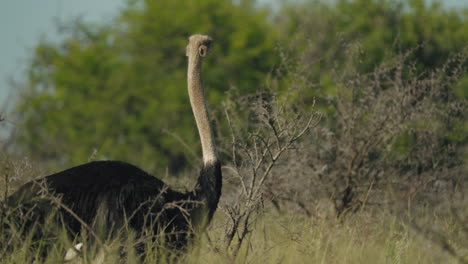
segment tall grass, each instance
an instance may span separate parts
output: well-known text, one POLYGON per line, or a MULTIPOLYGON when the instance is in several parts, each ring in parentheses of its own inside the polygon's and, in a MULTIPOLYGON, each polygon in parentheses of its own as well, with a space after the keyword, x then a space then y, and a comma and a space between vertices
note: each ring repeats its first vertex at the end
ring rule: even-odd
MULTIPOLYGON (((343 222, 333 217, 329 218, 311 218, 298 215, 277 214, 273 213, 262 216, 257 222, 253 230, 249 235, 237 255, 233 256, 225 246, 224 241, 225 232, 223 227, 225 220, 222 215, 217 215, 211 227, 195 241, 187 253, 175 258, 150 250, 143 260, 132 251, 124 256, 120 255, 123 248, 129 248, 131 238, 127 240, 107 240, 106 245, 107 252, 104 256, 98 247, 84 249, 82 256, 69 263, 217 263, 361 263, 459 263, 457 259, 451 256, 449 252, 436 243, 429 242, 424 235, 417 232, 409 225, 396 218, 385 213, 374 215, 361 214, 343 222)), ((37 260, 39 253, 32 250, 34 242, 29 238, 23 239, 17 238, 10 241, 13 248, 7 252, 3 252, 0 263, 62 263, 66 251, 74 244, 61 235, 45 259, 37 260)), ((455 241, 467 242, 459 226, 451 224, 451 219, 440 218, 436 219, 428 213, 425 217, 426 221, 440 226, 454 247, 462 246, 455 241)), ((468 249, 460 250, 467 257, 468 249)))

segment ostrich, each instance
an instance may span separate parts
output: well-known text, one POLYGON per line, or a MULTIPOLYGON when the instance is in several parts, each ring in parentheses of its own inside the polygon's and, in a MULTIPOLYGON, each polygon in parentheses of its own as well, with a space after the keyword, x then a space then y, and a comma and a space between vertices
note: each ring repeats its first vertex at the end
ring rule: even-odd
POLYGON ((179 249, 185 246, 190 233, 204 228, 210 221, 216 209, 221 194, 222 176, 210 122, 202 83, 201 68, 203 59, 211 49, 212 38, 205 35, 192 35, 186 48, 186 55, 188 59, 188 91, 191 105, 201 141, 203 156, 203 164, 193 191, 182 193, 169 188, 164 182, 154 177, 136 166, 120 161, 94 161, 65 170, 25 184, 5 200, 6 204, 14 208, 20 208, 23 217, 29 217, 31 225, 44 225, 47 215, 52 209, 50 201, 43 199, 43 192, 52 193, 60 202, 57 210, 58 216, 66 229, 76 237, 86 227, 92 230, 102 227, 107 230, 117 230, 127 225, 140 237, 149 230, 154 235, 163 234, 170 247, 179 249))

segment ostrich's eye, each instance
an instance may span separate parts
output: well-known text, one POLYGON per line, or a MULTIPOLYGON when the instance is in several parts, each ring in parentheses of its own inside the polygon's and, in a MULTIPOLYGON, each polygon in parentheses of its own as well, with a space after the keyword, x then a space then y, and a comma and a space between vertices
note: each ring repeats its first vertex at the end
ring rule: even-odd
POLYGON ((208 47, 204 45, 201 45, 199 48, 199 55, 202 57, 206 56, 208 52, 208 47))

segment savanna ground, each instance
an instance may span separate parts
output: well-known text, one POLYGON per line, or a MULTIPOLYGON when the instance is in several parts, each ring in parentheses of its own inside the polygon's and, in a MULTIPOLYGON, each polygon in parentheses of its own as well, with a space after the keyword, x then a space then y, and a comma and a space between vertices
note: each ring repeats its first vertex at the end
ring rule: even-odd
MULTIPOLYGON (((386 209, 368 210, 337 219, 334 205, 328 201, 321 201, 312 208, 313 216, 308 216, 301 213, 279 211, 272 208, 265 208, 248 223, 248 234, 239 242, 240 234, 236 234, 233 242, 230 242, 229 231, 233 225, 233 219, 222 212, 224 208, 217 213, 208 230, 197 238, 187 252, 174 260, 159 251, 154 250, 154 245, 147 245, 150 250, 144 261, 131 250, 134 241, 129 237, 128 241, 116 240, 105 240, 106 255, 103 259, 97 246, 85 250, 79 259, 64 263, 279 263, 465 263, 468 252, 466 222, 454 211, 448 214, 445 210, 437 211, 428 206, 416 215, 411 215, 411 209, 398 216, 386 209), (126 249, 126 255, 122 257, 122 248, 126 249)), ((53 247, 46 259, 40 259, 40 253, 31 249, 38 246, 27 237, 16 237, 5 240, 12 248, 2 248, 0 263, 62 263, 66 252, 75 244, 60 231, 53 247)))
MULTIPOLYGON (((64 28, 67 38, 60 44, 41 42, 35 51, 25 82, 13 84, 21 91, 14 113, 3 118, 1 125, 14 124, 10 136, 2 142, 0 194, 5 197, 27 181, 76 164, 98 159, 121 159, 137 165, 174 186, 190 189, 197 175, 199 156, 196 132, 186 97, 184 47, 187 35, 194 32, 206 32, 218 40, 204 67, 209 107, 223 166, 223 194, 215 217, 205 233, 199 235, 187 252, 171 260, 157 243, 147 242, 146 263, 468 263, 468 170, 467 166, 468 118, 467 106, 468 68, 466 12, 446 11, 436 5, 424 5, 424 1, 412 1, 407 5, 399 1, 345 0, 330 4, 312 2, 284 4, 273 16, 250 1, 240 2, 207 0, 194 2, 132 1, 113 24, 97 27, 77 21, 64 28), (175 16, 183 17, 187 23, 170 23, 175 16), (205 20, 199 21, 199 13, 207 10, 205 20)), ((36 260, 38 244, 18 231, 11 236, 2 231, 0 263, 62 263, 66 251, 74 244, 59 230, 46 259, 36 260)), ((85 246, 82 256, 74 262, 93 263, 102 257, 102 247, 106 252, 103 263, 138 263, 143 260, 134 253, 132 237, 101 241, 105 246, 85 246)), ((1 229, 10 224, 3 217, 1 229)), ((11 208, 1 208, 6 215, 11 208)))

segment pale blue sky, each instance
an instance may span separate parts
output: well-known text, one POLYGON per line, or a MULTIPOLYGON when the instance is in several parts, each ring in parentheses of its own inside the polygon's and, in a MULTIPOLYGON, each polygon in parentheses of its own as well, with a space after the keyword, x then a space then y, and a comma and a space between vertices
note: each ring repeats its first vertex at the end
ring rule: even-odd
MULTIPOLYGON (((125 0, 81 0, 77 1, 71 0, 0 0, 0 85, 0 115, 8 105, 10 98, 8 95, 15 93, 9 87, 8 81, 10 78, 19 79, 24 75, 24 69, 28 59, 32 53, 32 49, 42 36, 51 40, 59 40, 56 31, 55 21, 68 21, 77 16, 81 16, 86 21, 98 22, 105 21, 110 21, 115 14, 123 7, 125 0)), ((468 6, 468 0, 445 0, 444 3, 448 6, 468 6)), ((260 2, 273 2, 276 0, 264 0, 260 2)))
POLYGON ((19 79, 24 75, 24 69, 28 59, 31 57, 32 49, 38 42, 41 37, 53 40, 58 40, 56 25, 56 21, 68 21, 78 16, 82 17, 86 21, 98 22, 105 21, 110 21, 124 4, 124 0, 81 0, 77 1, 71 0, 0 0, 0 82, 0 111, 2 111, 8 103, 7 99, 10 99, 8 95, 14 93, 9 87, 8 80, 12 78, 19 79))

